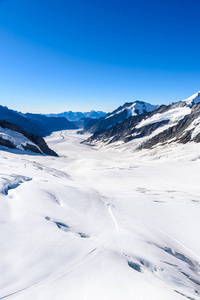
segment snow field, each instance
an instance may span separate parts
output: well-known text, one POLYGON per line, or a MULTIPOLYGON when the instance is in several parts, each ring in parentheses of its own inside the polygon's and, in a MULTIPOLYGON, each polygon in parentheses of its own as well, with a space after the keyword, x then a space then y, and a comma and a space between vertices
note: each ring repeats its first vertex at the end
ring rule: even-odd
POLYGON ((200 202, 199 172, 200 166, 199 153, 199 145, 195 144, 166 147, 157 150, 133 152, 127 150, 99 149, 79 143, 86 137, 71 131, 55 132, 46 139, 50 147, 61 156, 57 158, 53 157, 15 154, 11 152, 1 151, 1 183, 0 206, 1 242, 0 271, 1 275, 0 288, 0 299, 32 300, 95 299, 99 300, 110 299, 164 300, 187 299, 198 299, 200 292, 200 259, 199 224, 200 202), (6 184, 15 180, 11 188, 4 192, 6 184))

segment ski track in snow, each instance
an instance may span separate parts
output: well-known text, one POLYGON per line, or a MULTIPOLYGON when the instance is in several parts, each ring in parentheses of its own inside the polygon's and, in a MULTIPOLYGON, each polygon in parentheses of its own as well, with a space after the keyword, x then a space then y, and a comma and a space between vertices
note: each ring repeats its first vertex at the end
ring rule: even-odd
POLYGON ((116 231, 119 231, 119 226, 116 219, 113 214, 112 207, 113 206, 109 203, 107 204, 106 204, 108 212, 112 221, 114 227, 116 231))

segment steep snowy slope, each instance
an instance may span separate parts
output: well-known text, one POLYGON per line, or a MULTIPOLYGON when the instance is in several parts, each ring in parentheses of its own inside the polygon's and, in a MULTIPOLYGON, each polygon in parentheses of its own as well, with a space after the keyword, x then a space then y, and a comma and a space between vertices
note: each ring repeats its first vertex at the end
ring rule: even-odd
POLYGON ((122 299, 131 300, 180 300, 188 299, 198 300, 200 293, 200 261, 199 222, 200 206, 199 198, 200 192, 199 181, 200 167, 199 144, 195 143, 162 148, 162 151, 144 150, 131 154, 102 149, 98 150, 80 143, 84 136, 67 131, 53 133, 46 141, 61 157, 50 157, 18 155, 1 151, 0 160, 1 167, 0 184, 0 242, 1 246, 0 265, 0 299, 27 300, 61 300, 66 299, 75 300, 79 299, 88 300, 122 299))
POLYGON ((34 134, 25 131, 20 128, 20 127, 13 124, 4 120, 0 120, 0 146, 6 147, 8 148, 34 152, 36 153, 57 156, 57 155, 54 151, 49 148, 43 138, 34 134))
POLYGON ((188 105, 192 106, 197 103, 200 102, 200 91, 196 93, 190 97, 185 100, 182 101, 186 102, 188 105))
POLYGON ((188 100, 182 101, 168 105, 162 105, 155 110, 149 113, 144 113, 139 116, 134 116, 126 120, 119 124, 117 124, 110 128, 96 133, 88 139, 87 143, 97 145, 113 144, 113 146, 118 146, 131 141, 132 146, 132 150, 144 148, 150 148, 159 144, 159 145, 170 142, 178 142, 185 143, 191 141, 200 142, 199 127, 200 109, 199 92, 191 97, 188 100))
POLYGON ((104 118, 101 118, 97 120, 93 120, 88 123, 84 131, 86 133, 92 133, 106 129, 110 128, 111 127, 117 123, 121 123, 122 122, 129 117, 138 115, 155 110, 159 106, 157 105, 152 105, 148 103, 141 101, 136 101, 134 102, 126 103, 122 106, 121 106, 112 112, 107 114, 104 118))
POLYGON ((111 117, 116 114, 120 114, 124 111, 126 111, 127 115, 127 117, 137 115, 143 114, 145 112, 149 112, 154 110, 159 107, 157 106, 159 105, 154 105, 141 101, 136 101, 132 103, 126 103, 122 106, 121 106, 116 110, 111 113, 107 114, 105 118, 106 119, 111 117))

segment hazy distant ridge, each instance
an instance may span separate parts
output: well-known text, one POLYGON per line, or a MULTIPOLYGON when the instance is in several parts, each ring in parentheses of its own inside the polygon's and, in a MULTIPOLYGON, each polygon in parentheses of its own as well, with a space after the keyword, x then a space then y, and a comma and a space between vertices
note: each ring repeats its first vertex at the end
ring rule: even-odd
POLYGON ((0 119, 7 121, 20 127, 24 130, 34 134, 36 134, 40 136, 45 136, 49 135, 54 131, 62 130, 67 129, 77 129, 77 126, 69 121, 65 118, 57 118, 53 117, 49 118, 43 115, 39 114, 32 114, 28 113, 24 114, 19 112, 0 105, 0 119))
POLYGON ((64 117, 66 118, 70 121, 78 121, 83 118, 88 118, 97 119, 105 116, 106 114, 105 112, 101 111, 96 111, 92 110, 89 112, 79 112, 68 111, 56 114, 50 113, 52 114, 45 114, 45 116, 50 117, 64 117))

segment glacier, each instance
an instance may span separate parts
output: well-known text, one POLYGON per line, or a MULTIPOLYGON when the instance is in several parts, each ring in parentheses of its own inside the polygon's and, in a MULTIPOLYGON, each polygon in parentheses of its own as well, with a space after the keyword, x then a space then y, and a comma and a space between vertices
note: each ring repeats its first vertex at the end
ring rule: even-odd
POLYGON ((199 183, 200 165, 199 145, 195 143, 166 145, 160 148, 146 149, 134 152, 123 144, 120 149, 110 148, 97 148, 81 143, 87 136, 79 135, 75 130, 52 133, 46 140, 49 146, 58 153, 59 157, 32 155, 15 150, 6 151, 1 147, 0 161, 1 165, 0 178, 0 237, 1 243, 0 254, 0 299, 27 300, 59 300, 68 299, 101 300, 112 299, 163 300, 200 299, 200 243, 199 239, 200 211, 200 187, 199 183))

